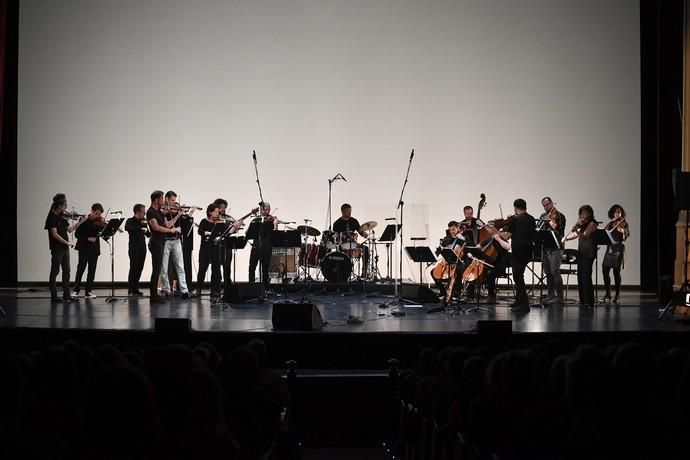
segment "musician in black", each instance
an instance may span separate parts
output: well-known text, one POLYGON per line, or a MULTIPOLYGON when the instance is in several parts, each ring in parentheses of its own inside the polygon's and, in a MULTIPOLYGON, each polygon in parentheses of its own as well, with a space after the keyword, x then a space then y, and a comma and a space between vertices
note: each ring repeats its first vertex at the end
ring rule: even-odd
POLYGON ((94 203, 91 208, 91 212, 88 217, 77 229, 75 233, 77 240, 75 247, 79 255, 74 288, 74 293, 77 297, 80 291, 82 278, 84 272, 88 265, 87 279, 85 287, 85 298, 97 298, 93 291, 93 286, 98 258, 100 255, 100 233, 105 227, 105 222, 102 216, 104 209, 100 203, 94 203))
POLYGON ((225 246, 221 248, 222 253, 218 252, 219 242, 215 240, 224 233, 226 228, 225 220, 220 217, 220 207, 215 202, 207 206, 206 215, 207 217, 199 222, 198 233, 201 238, 199 249, 197 284, 196 290, 198 295, 201 295, 203 285, 205 281, 206 274, 209 264, 211 267, 211 299, 214 303, 220 298, 221 272, 221 266, 225 260, 225 246))
POLYGON ((142 204, 136 204, 133 208, 134 215, 126 220, 124 229, 128 232, 129 238, 128 254, 130 262, 130 266, 128 276, 128 294, 134 296, 143 296, 144 294, 139 289, 140 278, 143 270, 146 257, 146 238, 151 236, 148 227, 146 219, 146 207, 142 204))
POLYGON ((579 298, 579 304, 584 306, 593 307, 595 302, 593 284, 592 280, 593 264, 596 257, 597 248, 592 237, 597 228, 598 223, 594 217, 593 209, 590 205, 586 204, 580 207, 578 211, 579 220, 566 237, 566 241, 577 238, 578 240, 577 265, 577 271, 579 298))
POLYGON ((476 239, 478 238, 477 233, 479 220, 473 216, 474 211, 472 206, 466 205, 463 210, 464 219, 458 223, 462 234, 465 241, 468 246, 474 246, 477 244, 476 239))
MULTIPOLYGON (((222 232, 218 233, 222 238, 218 239, 214 237, 209 243, 210 245, 208 250, 213 257, 212 260, 216 260, 222 269, 223 287, 223 298, 229 304, 233 295, 232 276, 232 263, 233 251, 232 246, 227 243, 227 237, 231 235, 244 225, 243 218, 236 221, 227 214, 228 203, 224 198, 219 198, 214 201, 214 205, 218 206, 219 220, 223 221, 222 232), (232 229, 227 227, 232 225, 232 229)), ((214 296, 211 300, 217 300, 214 296)))
POLYGON ((563 253, 561 242, 565 234, 566 218, 564 214, 557 211, 551 198, 547 196, 542 199, 541 203, 545 212, 541 214, 538 224, 539 236, 539 241, 542 246, 541 262, 547 281, 548 296, 543 302, 547 304, 559 304, 563 302, 563 285, 560 273, 560 266, 562 261, 563 253))
POLYGON ((604 258, 602 265, 602 271, 605 289, 605 296, 600 302, 604 304, 612 303, 618 305, 620 301, 621 279, 621 271, 624 267, 624 260, 625 248, 624 243, 630 235, 629 226, 626 217, 626 213, 620 204, 615 204, 608 210, 608 215, 610 222, 606 225, 605 229, 616 243, 608 246, 604 258), (611 301, 611 279, 610 274, 611 270, 613 271, 615 286, 615 295, 611 301))
MULTIPOLYGON (((352 216, 352 208, 350 204, 345 203, 341 205, 341 217, 334 221, 332 227, 333 232, 344 234, 342 233, 358 234, 364 238, 368 237, 368 232, 361 229, 361 226, 358 220, 352 216)), ((363 261, 362 277, 366 277, 369 260, 369 249, 367 245, 363 244, 359 244, 358 247, 361 248, 363 261)), ((346 251, 346 254, 351 255, 351 251, 346 251)), ((342 235, 341 237, 341 244, 342 242, 342 235)))
MULTIPOLYGON (((194 244, 194 218, 193 214, 196 208, 190 208, 188 212, 183 212, 180 218, 179 223, 181 229, 183 262, 186 284, 189 290, 192 291, 193 281, 192 256, 194 244)), ((178 292, 180 288, 179 282, 177 288, 178 292)))
POLYGON ((168 221, 162 213, 161 208, 164 203, 164 195, 162 191, 157 190, 151 193, 151 204, 146 214, 146 218, 151 232, 151 236, 148 246, 151 253, 152 265, 152 270, 150 282, 150 299, 151 303, 165 303, 165 299, 158 295, 157 288, 162 269, 163 259, 163 255, 165 248, 165 239, 167 235, 179 234, 180 228, 174 226, 172 221, 168 221))
POLYGON ((49 278, 49 286, 51 294, 51 301, 56 302, 60 301, 57 292, 56 282, 57 274, 62 270, 62 286, 63 294, 62 301, 69 302, 76 300, 70 292, 69 280, 70 278, 70 265, 69 250, 73 245, 68 238, 68 233, 71 233, 82 224, 86 216, 81 216, 78 221, 72 225, 65 219, 64 214, 67 208, 67 202, 65 194, 60 193, 55 195, 45 222, 44 229, 48 231, 49 245, 51 253, 51 266, 49 278))
MULTIPOLYGON (((440 241, 439 247, 436 250, 436 256, 441 255, 443 249, 448 249, 452 250, 458 246, 462 246, 465 242, 464 238, 460 232, 460 228, 457 221, 450 221, 447 226, 446 235, 440 241)), ((435 276, 435 270, 432 269, 431 276, 436 286, 439 290, 439 297, 446 298, 446 288, 442 280, 448 276, 448 273, 440 273, 441 277, 435 276)), ((461 258, 456 265, 455 276, 461 278, 465 267, 465 265, 461 258)), ((449 271, 449 267, 444 264, 445 268, 445 271, 449 271)), ((456 280, 455 287, 459 285, 456 280)))
POLYGON ((499 232, 499 236, 504 240, 510 240, 512 251, 510 262, 511 263, 516 294, 516 299, 510 310, 520 312, 531 310, 530 309, 524 277, 525 270, 531 258, 536 229, 534 218, 527 211, 526 200, 519 198, 514 201, 514 209, 515 215, 511 218, 506 231, 499 232))
POLYGON ((247 231, 247 237, 254 240, 250 254, 249 269, 249 282, 254 284, 256 276, 256 269, 260 262, 261 275, 265 288, 268 289, 269 285, 269 268, 272 252, 272 234, 273 230, 277 229, 278 219, 270 214, 271 208, 269 203, 265 202, 259 203, 261 216, 252 220, 247 231))

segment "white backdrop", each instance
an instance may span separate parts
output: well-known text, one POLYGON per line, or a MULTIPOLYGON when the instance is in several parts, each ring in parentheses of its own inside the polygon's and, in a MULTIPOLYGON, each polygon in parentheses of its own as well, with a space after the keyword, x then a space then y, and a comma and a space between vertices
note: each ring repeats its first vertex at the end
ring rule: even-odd
MULTIPOLYGON (((204 206, 219 196, 229 200, 233 216, 244 214, 259 201, 250 152, 256 148, 264 196, 285 220, 313 219, 315 227, 324 228, 327 200, 327 180, 340 171, 348 181, 334 183, 334 218, 341 202, 348 201, 360 222, 393 217, 411 148, 416 151, 406 195, 405 237, 426 236, 435 247, 448 219, 459 218, 464 204, 476 205, 482 191, 489 201, 482 217, 497 217, 499 202, 507 214, 515 197, 524 197, 532 214, 540 213, 539 198, 549 194, 573 224, 579 204, 590 203, 601 221, 611 203, 619 202, 627 209, 632 227, 624 284, 639 284, 640 122, 639 6, 637 1, 507 0, 237 0, 233 1, 131 0, 22 0, 20 7, 19 73, 18 240, 20 282, 47 280, 50 256, 43 224, 53 193, 64 192, 76 210, 85 212, 93 201, 130 214, 133 203, 147 203, 152 189, 175 190, 186 203, 204 206)), ((125 234, 116 246, 116 280, 126 280, 128 265, 125 234)), ((97 280, 109 280, 109 255, 100 258, 97 280)), ((246 279, 247 249, 238 258, 238 280, 246 279)), ((148 258, 143 280, 151 268, 148 258)))

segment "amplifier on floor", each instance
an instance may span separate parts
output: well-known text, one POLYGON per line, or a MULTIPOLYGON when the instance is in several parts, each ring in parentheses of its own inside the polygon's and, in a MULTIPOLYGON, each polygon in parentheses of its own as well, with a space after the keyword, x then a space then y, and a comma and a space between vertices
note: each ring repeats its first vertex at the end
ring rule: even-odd
POLYGON ((191 332, 191 320, 188 318, 155 318, 155 331, 159 333, 168 334, 185 334, 191 332))
POLYGON ((510 336, 512 333, 512 320, 478 320, 476 326, 477 331, 480 335, 498 337, 510 336))
POLYGON ((403 283, 401 287, 401 297, 417 302, 424 303, 439 303, 439 297, 430 289, 427 286, 418 284, 407 284, 403 283))
POLYGON ((241 303, 261 297, 262 292, 260 283, 234 283, 230 288, 223 300, 227 303, 241 303))
POLYGON ((321 329, 323 325, 323 320, 319 310, 313 303, 284 303, 273 303, 272 320, 274 330, 314 330, 321 329))

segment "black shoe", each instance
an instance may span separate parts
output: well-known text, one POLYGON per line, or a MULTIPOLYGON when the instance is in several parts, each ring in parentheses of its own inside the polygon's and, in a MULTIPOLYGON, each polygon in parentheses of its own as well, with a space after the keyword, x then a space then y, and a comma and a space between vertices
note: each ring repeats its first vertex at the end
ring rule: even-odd
POLYGON ((57 296, 51 296, 51 303, 57 303, 61 302, 61 298, 57 296))
POLYGON ((165 304, 167 303, 165 299, 163 297, 159 296, 155 296, 150 298, 150 303, 153 304, 165 304))
POLYGON ((189 299, 194 297, 194 296, 187 292, 183 293, 181 295, 182 300, 183 299, 189 299))
POLYGON ((142 291, 135 291, 132 293, 136 296, 137 296, 141 297, 145 295, 142 291))
POLYGON ((78 302, 78 300, 77 298, 69 297, 63 297, 62 300, 63 303, 69 303, 78 302))

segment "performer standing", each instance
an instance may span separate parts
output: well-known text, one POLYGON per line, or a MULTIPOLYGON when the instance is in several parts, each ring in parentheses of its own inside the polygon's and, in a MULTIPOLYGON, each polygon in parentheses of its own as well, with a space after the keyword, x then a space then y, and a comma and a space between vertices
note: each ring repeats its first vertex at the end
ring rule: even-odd
POLYGON ((157 287, 162 270, 163 258, 165 247, 165 237, 169 235, 179 234, 180 228, 174 227, 172 221, 168 221, 161 212, 161 208, 164 202, 164 195, 162 191, 158 190, 151 193, 151 204, 146 214, 146 218, 151 232, 151 236, 148 246, 151 253, 152 265, 152 270, 150 282, 150 299, 151 303, 165 303, 165 301, 157 292, 157 287))
MULTIPOLYGON (((189 208, 189 213, 182 212, 179 222, 181 230, 182 255, 186 284, 189 290, 192 290, 193 281, 192 256, 194 244, 194 215, 195 208, 189 208)), ((178 280, 178 291, 180 284, 178 280)))
POLYGON ((248 237, 254 237, 250 254, 249 269, 249 282, 254 284, 256 277, 256 269, 260 262, 261 277, 265 289, 269 289, 269 268, 272 251, 272 232, 278 227, 278 219, 270 214, 271 208, 270 203, 266 202, 259 203, 260 211, 260 217, 253 219, 247 232, 248 237))
MULTIPOLYGON (((336 233, 351 233, 358 234, 364 238, 368 237, 368 232, 359 230, 361 226, 358 220, 352 216, 352 208, 350 204, 345 203, 341 205, 341 217, 333 222, 332 230, 336 233)), ((366 279, 367 273, 367 269, 369 261, 369 250, 368 246, 364 244, 357 245, 362 249, 363 267, 361 276, 366 279)))
POLYGON ((602 264, 602 270, 606 293, 601 303, 607 304, 611 302, 617 306, 620 302, 621 276, 621 271, 624 267, 625 251, 625 247, 623 243, 630 235, 629 226, 626 217, 625 211, 620 204, 615 204, 608 210, 608 215, 610 222, 606 225, 605 229, 616 243, 608 247, 602 264), (615 285, 615 295, 611 301, 611 284, 610 271, 613 270, 615 285))
POLYGON ((65 194, 60 193, 55 195, 44 225, 44 229, 48 231, 49 242, 49 246, 51 253, 51 268, 49 278, 49 286, 51 294, 51 302, 57 302, 61 300, 57 295, 56 280, 58 272, 62 271, 62 279, 63 301, 70 302, 77 299, 71 295, 69 286, 70 270, 69 248, 73 247, 73 244, 68 241, 68 233, 75 231, 84 220, 85 216, 81 216, 77 222, 71 225, 63 216, 67 207, 67 202, 65 194))
POLYGON ((535 220, 527 211, 526 200, 519 198, 513 202, 515 215, 510 220, 507 231, 499 232, 499 236, 504 240, 510 240, 512 250, 511 259, 511 263, 516 293, 516 299, 511 309, 512 311, 521 312, 526 312, 530 310, 529 302, 524 279, 524 272, 530 260, 532 254, 532 250, 535 234, 535 220))
POLYGON ((81 284, 83 274, 88 265, 87 279, 85 289, 85 298, 97 298, 93 291, 93 286, 98 258, 100 255, 100 232, 105 228, 106 224, 102 214, 104 210, 100 203, 94 203, 91 207, 91 212, 86 220, 80 225, 75 234, 77 239, 75 247, 79 255, 74 290, 75 297, 79 295, 81 284))
POLYGON ((542 199, 541 203, 545 212, 540 216, 538 228, 541 237, 542 251, 541 257, 543 269, 546 275, 548 293, 548 297, 543 301, 547 304, 559 304, 563 302, 563 285, 560 273, 560 266, 562 261, 563 251, 561 247, 561 242, 565 232, 566 219, 564 214, 560 213, 555 207, 551 198, 547 196, 542 199))
MULTIPOLYGON (((225 260, 220 260, 217 248, 217 243, 215 243, 215 238, 223 234, 226 228, 225 219, 220 217, 220 208, 218 204, 214 203, 207 206, 206 215, 208 216, 199 223, 198 232, 201 237, 199 250, 198 267, 196 290, 196 295, 201 295, 202 290, 205 279, 208 266, 211 265, 211 299, 214 303, 220 296, 221 268, 221 263, 225 260)), ((223 254, 226 248, 222 248, 223 254)))
POLYGON ((168 191, 165 195, 165 203, 169 218, 167 222, 171 225, 169 227, 179 229, 173 234, 166 235, 161 270, 161 279, 164 296, 167 297, 172 296, 170 279, 168 275, 169 271, 169 264, 171 263, 177 275, 177 281, 183 298, 191 298, 187 286, 182 251, 181 234, 182 230, 179 223, 181 216, 179 205, 176 201, 178 195, 173 191, 168 191))
POLYGON ((579 220, 565 240, 578 239, 577 271, 579 298, 579 303, 589 307, 593 307, 595 302, 592 278, 592 269, 593 263, 596 257, 596 248, 592 236, 597 229, 598 223, 595 219, 593 210, 591 206, 586 204, 580 207, 578 211, 579 220))
POLYGON ((128 253, 130 261, 130 267, 128 277, 128 294, 135 296, 143 296, 143 292, 139 291, 139 284, 146 257, 146 237, 150 237, 151 233, 149 232, 145 214, 146 208, 144 204, 136 204, 133 208, 134 215, 125 221, 125 229, 129 235, 129 242, 128 253))

